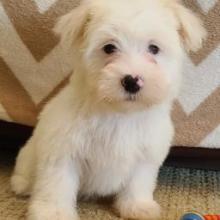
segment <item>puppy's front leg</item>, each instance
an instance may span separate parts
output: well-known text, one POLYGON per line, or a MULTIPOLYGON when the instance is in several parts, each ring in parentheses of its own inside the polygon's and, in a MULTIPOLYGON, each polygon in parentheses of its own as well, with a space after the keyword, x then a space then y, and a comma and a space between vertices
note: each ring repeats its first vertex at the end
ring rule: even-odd
POLYGON ((155 202, 153 198, 153 194, 156 184, 159 167, 158 165, 154 165, 146 162, 143 162, 138 165, 134 171, 133 175, 129 182, 125 187, 119 194, 117 198, 115 206, 118 211, 123 218, 130 219, 135 219, 146 220, 157 219, 160 215, 160 206, 155 202))
POLYGON ((79 184, 79 180, 78 173, 73 161, 69 159, 65 158, 50 158, 40 162, 40 166, 38 167, 36 181, 34 187, 33 195, 32 196, 27 219, 30 220, 77 220, 78 218, 75 206, 76 206, 77 193, 79 184))

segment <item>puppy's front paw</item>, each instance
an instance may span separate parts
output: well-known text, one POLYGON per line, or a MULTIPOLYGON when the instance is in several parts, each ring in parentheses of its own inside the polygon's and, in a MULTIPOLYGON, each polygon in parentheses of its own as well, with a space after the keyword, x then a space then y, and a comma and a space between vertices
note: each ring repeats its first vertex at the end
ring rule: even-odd
POLYGON ((73 208, 60 207, 54 204, 49 204, 45 202, 33 202, 29 208, 27 216, 27 220, 80 220, 75 209, 73 208))
POLYGON ((26 180, 23 176, 17 175, 13 175, 11 178, 11 185, 13 192, 14 192, 18 195, 23 195, 25 196, 30 194, 29 189, 28 191, 29 185, 30 184, 28 180, 26 180))
POLYGON ((151 220, 158 219, 160 216, 160 207, 155 201, 151 200, 137 200, 133 201, 128 199, 118 199, 115 205, 116 209, 119 211, 120 216, 126 219, 130 219, 147 220, 151 220))

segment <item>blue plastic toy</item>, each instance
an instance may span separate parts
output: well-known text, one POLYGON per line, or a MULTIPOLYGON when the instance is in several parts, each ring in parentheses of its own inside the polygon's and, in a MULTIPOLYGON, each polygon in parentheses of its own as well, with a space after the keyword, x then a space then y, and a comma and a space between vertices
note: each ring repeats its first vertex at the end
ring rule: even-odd
POLYGON ((181 219, 182 220, 204 220, 204 218, 200 215, 196 213, 188 213, 184 215, 181 219))

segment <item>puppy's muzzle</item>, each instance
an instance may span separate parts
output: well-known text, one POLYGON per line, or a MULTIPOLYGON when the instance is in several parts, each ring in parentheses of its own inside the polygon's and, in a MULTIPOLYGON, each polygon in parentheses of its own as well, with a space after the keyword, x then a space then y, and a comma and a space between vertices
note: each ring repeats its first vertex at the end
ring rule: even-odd
POLYGON ((142 78, 139 76, 135 76, 135 77, 131 75, 126 75, 121 81, 122 86, 124 87, 125 91, 131 94, 135 94, 139 92, 143 86, 144 83, 142 78))

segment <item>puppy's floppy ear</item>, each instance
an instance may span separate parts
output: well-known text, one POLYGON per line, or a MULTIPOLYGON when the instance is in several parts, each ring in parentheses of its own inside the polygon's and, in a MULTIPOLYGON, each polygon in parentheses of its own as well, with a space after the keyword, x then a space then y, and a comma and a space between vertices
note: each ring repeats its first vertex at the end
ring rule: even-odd
POLYGON ((185 7, 177 0, 169 0, 173 2, 172 6, 173 6, 174 13, 176 14, 179 24, 179 32, 182 38, 186 50, 191 51, 196 51, 202 47, 202 43, 205 38, 206 38, 207 34, 206 30, 203 26, 202 21, 190 10, 185 7))
POLYGON ((78 43, 83 39, 86 28, 86 26, 89 20, 89 3, 87 0, 83 0, 80 4, 79 6, 75 7, 72 11, 65 15, 60 18, 55 26, 54 31, 56 34, 61 36, 61 43, 67 44, 69 46, 74 45, 72 44, 78 43))

